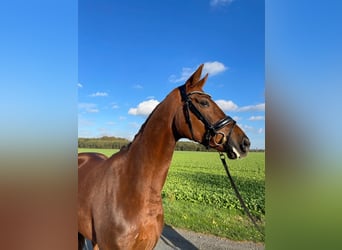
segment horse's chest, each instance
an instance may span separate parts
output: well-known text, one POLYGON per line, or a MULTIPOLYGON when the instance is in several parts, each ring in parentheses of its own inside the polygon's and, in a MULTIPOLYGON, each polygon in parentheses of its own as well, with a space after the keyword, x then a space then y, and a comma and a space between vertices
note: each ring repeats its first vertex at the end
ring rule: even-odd
POLYGON ((162 225, 160 225, 160 222, 156 221, 155 222, 148 225, 143 226, 135 236, 134 239, 134 245, 132 249, 153 249, 153 248, 156 244, 160 236, 162 228, 162 225))

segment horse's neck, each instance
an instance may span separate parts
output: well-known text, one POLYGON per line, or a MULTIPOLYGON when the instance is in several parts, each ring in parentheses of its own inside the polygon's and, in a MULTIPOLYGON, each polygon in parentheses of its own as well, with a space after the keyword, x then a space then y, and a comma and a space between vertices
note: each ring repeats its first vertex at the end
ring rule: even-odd
POLYGON ((127 152, 129 161, 128 167, 137 173, 135 182, 138 186, 146 185, 155 192, 160 194, 160 193, 165 182, 168 171, 176 144, 176 139, 172 130, 172 125, 175 114, 175 109, 173 109, 169 98, 159 105, 149 118, 144 127, 135 138, 127 152))

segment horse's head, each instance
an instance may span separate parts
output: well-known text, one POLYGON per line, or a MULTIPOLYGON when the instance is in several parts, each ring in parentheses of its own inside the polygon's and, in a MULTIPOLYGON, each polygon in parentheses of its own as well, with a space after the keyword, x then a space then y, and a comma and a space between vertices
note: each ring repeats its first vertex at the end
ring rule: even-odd
POLYGON ((176 130, 179 137, 185 137, 198 142, 208 147, 214 148, 222 152, 226 152, 230 159, 234 159, 246 156, 249 150, 250 142, 247 136, 230 116, 227 116, 211 98, 211 96, 203 92, 202 88, 207 79, 208 74, 200 80, 203 66, 203 63, 186 82, 186 83, 178 88, 182 104, 181 108, 178 110, 174 124, 176 130))

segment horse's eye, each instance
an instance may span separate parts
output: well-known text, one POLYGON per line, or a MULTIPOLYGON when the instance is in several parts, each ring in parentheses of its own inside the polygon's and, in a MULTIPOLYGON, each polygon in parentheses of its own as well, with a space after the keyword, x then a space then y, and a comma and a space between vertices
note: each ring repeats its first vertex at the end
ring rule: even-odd
POLYGON ((201 106, 205 107, 209 107, 209 102, 206 100, 200 100, 199 102, 201 106))

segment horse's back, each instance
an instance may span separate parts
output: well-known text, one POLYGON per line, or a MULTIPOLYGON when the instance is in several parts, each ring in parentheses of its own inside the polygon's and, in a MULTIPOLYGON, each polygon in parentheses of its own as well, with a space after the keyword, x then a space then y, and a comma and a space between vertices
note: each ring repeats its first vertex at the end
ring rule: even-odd
POLYGON ((101 182, 101 178, 99 178, 99 174, 103 176, 103 169, 102 167, 108 158, 108 157, 100 153, 79 153, 78 156, 78 176, 79 196, 85 195, 91 191, 97 183, 101 182))
POLYGON ((79 153, 78 156, 78 168, 80 168, 86 165, 96 165, 103 162, 104 161, 108 159, 108 157, 103 154, 99 153, 79 153))
POLYGON ((99 153, 78 153, 78 176, 79 196, 86 195, 90 193, 93 188, 103 180, 99 177, 104 175, 104 171, 103 167, 102 167, 108 158, 108 157, 103 154, 99 153))

